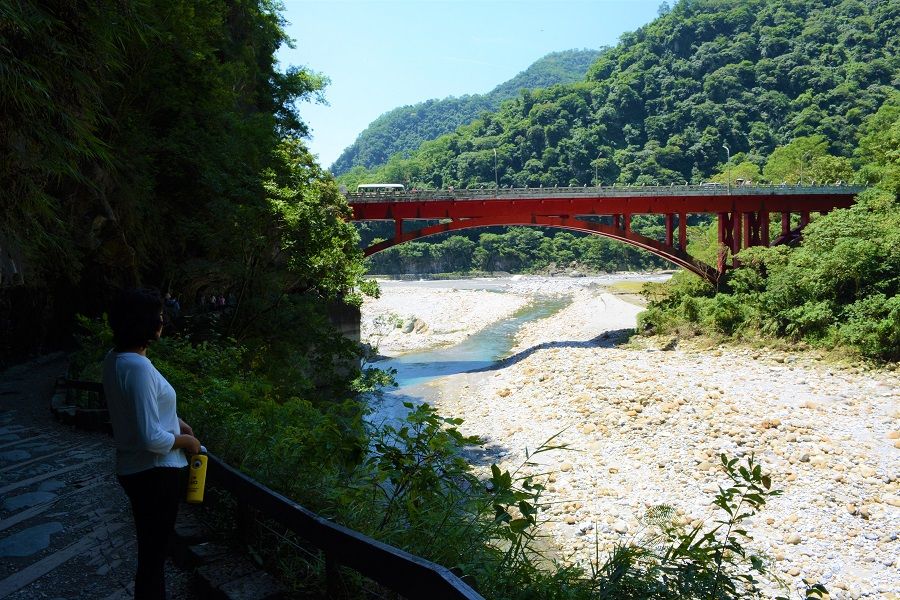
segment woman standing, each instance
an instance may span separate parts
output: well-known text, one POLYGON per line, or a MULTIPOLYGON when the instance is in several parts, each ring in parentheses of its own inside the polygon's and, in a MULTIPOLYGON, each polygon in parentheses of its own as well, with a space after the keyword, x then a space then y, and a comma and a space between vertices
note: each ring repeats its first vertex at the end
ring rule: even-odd
POLYGON ((189 426, 177 416, 175 391, 147 358, 146 351, 150 343, 159 339, 163 325, 163 302, 157 290, 137 289, 121 293, 109 314, 115 346, 106 356, 103 366, 103 381, 116 447, 116 474, 131 503, 137 535, 138 561, 135 579, 135 600, 166 599, 164 568, 167 542, 173 530, 180 499, 183 495, 187 462, 183 450, 193 455, 200 452, 200 443, 189 426))

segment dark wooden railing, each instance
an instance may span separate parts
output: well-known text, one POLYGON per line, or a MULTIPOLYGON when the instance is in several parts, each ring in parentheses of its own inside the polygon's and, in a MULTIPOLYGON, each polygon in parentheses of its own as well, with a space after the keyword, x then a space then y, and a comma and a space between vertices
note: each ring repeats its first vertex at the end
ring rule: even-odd
POLYGON ((247 476, 210 454, 207 476, 208 484, 226 490, 242 503, 252 506, 267 517, 279 522, 297 535, 323 551, 326 562, 326 573, 335 573, 337 565, 348 567, 411 600, 484 600, 481 596, 447 568, 366 536, 360 533, 329 521, 247 476))
MULTIPOLYGON (((322 517, 237 470, 211 453, 208 461, 207 484, 223 490, 234 496, 240 508, 253 507, 266 518, 276 521, 323 552, 325 559, 329 591, 336 588, 338 566, 348 567, 388 589, 412 600, 485 600, 480 595, 447 568, 366 536, 322 517)), ((74 389, 96 393, 103 402, 103 389, 100 383, 68 380, 61 384, 74 389)))

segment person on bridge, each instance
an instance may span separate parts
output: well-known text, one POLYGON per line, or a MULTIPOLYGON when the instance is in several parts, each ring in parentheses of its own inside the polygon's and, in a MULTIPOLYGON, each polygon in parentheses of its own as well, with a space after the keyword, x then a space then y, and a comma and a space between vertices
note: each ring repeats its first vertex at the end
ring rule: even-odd
POLYGON ((147 347, 161 336, 163 325, 163 301, 157 290, 135 289, 121 293, 109 313, 115 346, 106 356, 103 365, 103 382, 116 448, 116 471, 118 479, 130 501, 136 530, 138 555, 134 594, 135 600, 162 600, 166 599, 164 566, 167 542, 173 530, 180 500, 185 492, 187 461, 183 451, 198 455, 201 446, 191 427, 177 416, 175 391, 147 357, 147 347))

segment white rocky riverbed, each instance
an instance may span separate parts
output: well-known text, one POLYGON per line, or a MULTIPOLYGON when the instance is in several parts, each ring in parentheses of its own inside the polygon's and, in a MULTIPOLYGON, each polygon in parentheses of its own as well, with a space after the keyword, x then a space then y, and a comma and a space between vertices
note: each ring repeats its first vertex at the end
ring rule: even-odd
MULTIPOLYGON (((480 291, 478 299, 460 300, 473 293, 416 287, 385 287, 380 306, 395 306, 400 314, 417 298, 415 317, 427 326, 409 332, 392 351, 436 343, 429 323, 454 324, 458 336, 512 313, 520 297, 523 303, 536 291, 573 294, 574 302, 556 315, 524 326, 512 357, 490 371, 455 375, 432 381, 425 392, 444 415, 464 417, 463 431, 484 437, 486 458, 511 469, 523 462, 525 453, 555 433, 573 450, 540 455, 549 476, 545 527, 568 560, 585 563, 594 555, 595 535, 603 549, 641 534, 641 517, 649 506, 665 503, 675 507, 686 523, 712 517, 710 502, 723 476, 717 469, 717 455, 742 456, 753 452, 783 492, 749 523, 753 548, 766 554, 793 594, 808 581, 825 583, 834 598, 878 597, 896 600, 900 595, 900 377, 895 371, 829 363, 814 354, 739 347, 704 348, 686 343, 658 348, 659 341, 616 345, 617 332, 633 327, 640 308, 584 280, 526 278, 510 285, 506 294, 480 291)), ((373 312, 364 306, 364 322, 373 312)))

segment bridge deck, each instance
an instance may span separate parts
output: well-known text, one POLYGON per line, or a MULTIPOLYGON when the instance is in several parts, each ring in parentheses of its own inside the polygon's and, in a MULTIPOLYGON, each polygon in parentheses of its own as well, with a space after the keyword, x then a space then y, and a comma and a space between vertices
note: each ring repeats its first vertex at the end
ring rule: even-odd
POLYGON ((348 201, 354 212, 353 220, 463 219, 506 215, 519 217, 636 214, 674 214, 746 212, 821 212, 852 206, 854 197, 863 188, 847 186, 775 186, 747 185, 743 186, 708 185, 702 186, 585 187, 440 190, 368 192, 348 195, 348 201))
POLYGON ((581 199, 614 198, 705 197, 744 196, 854 196, 865 188, 856 186, 840 185, 818 186, 784 185, 716 185, 658 186, 626 186, 507 188, 480 188, 396 191, 390 190, 347 194, 349 203, 414 202, 437 200, 519 200, 576 198, 581 199))

